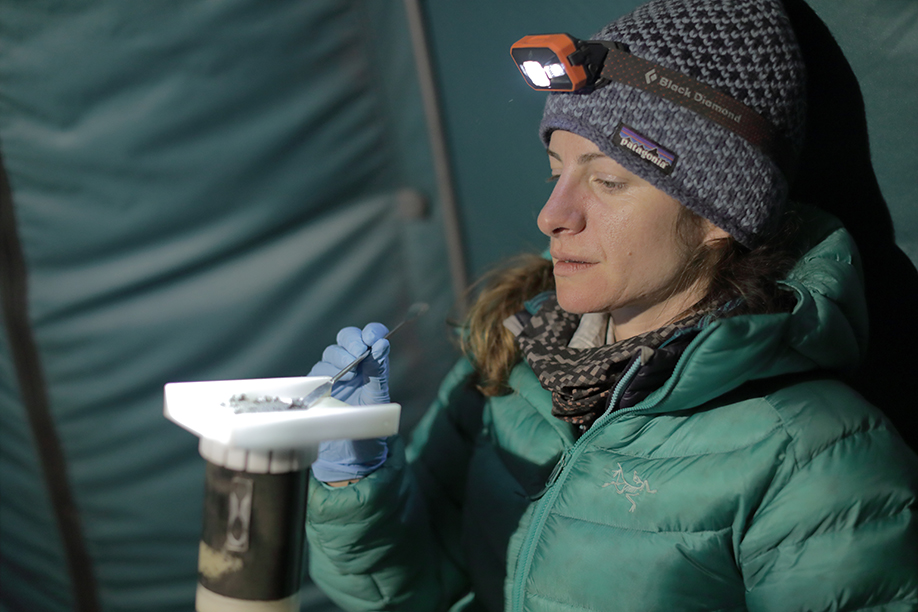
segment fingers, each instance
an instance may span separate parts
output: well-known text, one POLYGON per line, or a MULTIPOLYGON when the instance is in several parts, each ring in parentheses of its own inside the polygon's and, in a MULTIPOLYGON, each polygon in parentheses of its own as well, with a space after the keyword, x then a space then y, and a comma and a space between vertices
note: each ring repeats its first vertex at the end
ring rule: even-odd
POLYGON ((307 376, 332 376, 340 370, 340 368, 324 361, 321 361, 312 366, 307 376))
POLYGON ((383 338, 388 332, 388 328, 383 324, 376 322, 371 322, 364 327, 361 333, 361 338, 365 345, 369 347, 374 345, 378 340, 383 338))
POLYGON ((362 338, 362 333, 360 329, 355 327, 344 327, 338 333, 336 339, 338 346, 346 350, 351 356, 350 361, 364 353, 369 348, 362 338))
POLYGON ((379 339, 372 345, 371 352, 371 356, 374 361, 381 362, 387 358, 390 350, 390 342, 386 339, 379 339))
POLYGON ((378 362, 382 362, 388 356, 390 348, 389 341, 383 337, 388 333, 388 329, 383 325, 379 323, 373 322, 364 327, 362 334, 362 339, 371 349, 371 353, 372 359, 378 362))
MULTIPOLYGON (((368 375, 375 375, 380 368, 386 369, 382 363, 388 356, 390 348, 388 340, 382 337, 388 333, 387 327, 379 323, 370 323, 362 329, 355 327, 345 327, 338 332, 336 339, 337 344, 326 347, 322 355, 322 361, 314 366, 309 375, 326 376, 333 376, 366 351, 371 349, 371 358, 377 364, 369 367, 368 375)), ((342 382, 352 379, 356 373, 350 372, 342 377, 342 382)))
POLYGON ((388 356, 389 350, 389 342, 383 338, 388 332, 387 327, 380 323, 374 322, 368 324, 361 330, 355 327, 347 327, 340 330, 337 336, 337 344, 345 349, 352 357, 346 362, 338 364, 342 367, 368 350, 372 347, 372 358, 378 362, 388 356))

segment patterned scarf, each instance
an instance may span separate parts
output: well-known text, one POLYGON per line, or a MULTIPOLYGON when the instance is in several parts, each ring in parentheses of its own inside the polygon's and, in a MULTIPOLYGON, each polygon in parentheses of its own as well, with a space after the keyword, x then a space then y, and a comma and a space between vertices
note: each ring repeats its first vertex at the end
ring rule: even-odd
POLYGON ((607 408, 611 392, 624 373, 626 366, 644 348, 656 349, 679 331, 696 326, 708 313, 694 313, 670 325, 612 344, 584 349, 568 347, 569 343, 580 322, 580 316, 566 312, 559 306, 555 293, 544 293, 527 303, 527 309, 515 315, 505 325, 516 333, 516 339, 524 358, 539 378, 543 387, 552 392, 553 415, 572 424, 584 432, 607 408))

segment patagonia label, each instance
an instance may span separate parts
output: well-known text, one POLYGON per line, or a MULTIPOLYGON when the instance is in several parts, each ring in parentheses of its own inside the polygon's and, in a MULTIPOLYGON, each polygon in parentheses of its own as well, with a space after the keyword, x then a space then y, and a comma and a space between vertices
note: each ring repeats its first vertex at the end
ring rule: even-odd
POLYGON ((618 147, 623 149, 651 164, 664 174, 669 175, 672 171, 677 159, 675 154, 621 122, 617 128, 616 134, 613 139, 613 143, 618 147))

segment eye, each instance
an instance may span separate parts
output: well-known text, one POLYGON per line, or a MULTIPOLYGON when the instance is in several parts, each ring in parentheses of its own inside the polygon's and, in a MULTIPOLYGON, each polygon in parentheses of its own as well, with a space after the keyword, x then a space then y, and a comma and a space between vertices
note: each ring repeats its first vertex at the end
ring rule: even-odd
POLYGON ((625 185, 625 183, 621 181, 609 180, 596 177, 592 180, 602 188, 607 191, 614 192, 622 189, 625 185))
POLYGON ((550 176, 546 178, 546 182, 549 183, 553 183, 558 181, 560 177, 560 174, 551 174, 550 176))

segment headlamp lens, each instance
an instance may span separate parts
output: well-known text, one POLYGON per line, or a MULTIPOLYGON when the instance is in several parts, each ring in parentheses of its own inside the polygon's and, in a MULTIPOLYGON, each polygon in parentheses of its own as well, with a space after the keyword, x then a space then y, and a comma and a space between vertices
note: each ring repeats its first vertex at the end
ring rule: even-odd
POLYGON ((564 91, 574 91, 584 86, 588 79, 584 67, 570 63, 570 56, 578 50, 575 39, 565 34, 526 36, 511 47, 511 55, 529 85, 533 88, 539 90, 564 91))
POLYGON ((543 48, 529 48, 524 50, 514 51, 513 55, 522 73, 532 87, 538 89, 561 90, 572 90, 572 82, 567 74, 566 69, 555 53, 551 49, 543 48))
POLYGON ((538 62, 529 60, 522 63, 523 74, 537 87, 546 88, 550 87, 551 83, 551 79, 550 72, 538 62))

